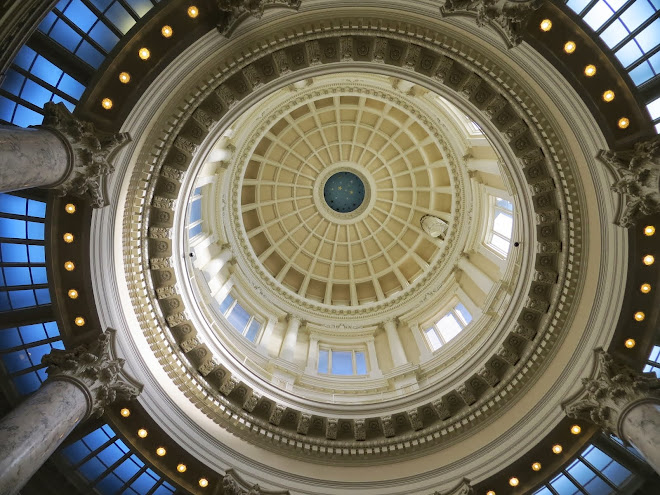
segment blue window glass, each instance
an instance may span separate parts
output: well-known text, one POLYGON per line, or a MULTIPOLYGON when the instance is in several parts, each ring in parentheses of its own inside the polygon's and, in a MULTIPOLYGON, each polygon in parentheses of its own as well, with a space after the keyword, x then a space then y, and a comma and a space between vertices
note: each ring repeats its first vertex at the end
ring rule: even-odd
POLYGON ((64 14, 79 28, 83 31, 87 32, 97 20, 97 16, 89 9, 78 0, 72 0, 68 6, 64 11, 64 14))
POLYGON ((20 127, 26 127, 34 125, 40 125, 43 121, 43 115, 32 110, 22 105, 18 104, 15 109, 14 115, 12 121, 12 123, 20 127))
POLYGON ((63 74, 62 70, 45 58, 39 55, 36 59, 33 66, 30 71, 34 75, 43 81, 55 87, 63 74))
POLYGON ((85 436, 82 440, 90 449, 95 450, 97 449, 107 442, 113 434, 109 436, 103 429, 104 428, 100 428, 85 436))
POLYGON ((95 48, 87 41, 83 41, 78 48, 75 53, 79 57, 93 67, 98 68, 102 64, 105 57, 95 48))
POLYGON ((603 24, 613 15, 613 11, 607 4, 607 3, 601 0, 596 3, 588 12, 583 18, 586 23, 594 30, 597 30, 603 24))
POLYGON ((158 487, 153 493, 153 495, 167 495, 171 494, 175 491, 174 490, 169 488, 164 483, 158 487))
POLYGON ((1 87, 6 91, 18 96, 20 93, 26 78, 14 70, 11 69, 7 71, 5 79, 1 87))
POLYGON ((201 198, 192 202, 191 206, 190 215, 190 222, 193 223, 201 219, 201 198))
POLYGON ((8 292, 11 305, 13 309, 19 309, 37 305, 36 298, 32 290, 17 290, 8 292))
POLYGON ((654 9, 647 0, 638 0, 621 14, 620 18, 630 32, 637 28, 654 13, 654 9))
POLYGON ((132 477, 139 471, 140 467, 134 462, 133 458, 134 456, 130 456, 132 457, 126 460, 117 467, 114 472, 121 479, 125 482, 128 481, 132 477))
POLYGON ((126 0, 126 4, 127 2, 133 10, 139 17, 143 17, 153 6, 149 0, 126 0))
POLYGON ((27 80, 21 93, 21 98, 30 103, 39 107, 43 107, 45 103, 50 101, 53 93, 31 80, 27 80))
POLYGON ((74 51, 82 40, 82 37, 75 31, 64 21, 62 19, 58 19, 50 31, 48 36, 50 37, 69 51, 74 51))
POLYGON ((202 224, 200 223, 189 229, 189 238, 192 238, 198 235, 202 232, 202 224))
POLYGON ((251 341, 254 342, 259 332, 260 327, 260 323, 258 321, 254 320, 250 325, 245 335, 246 338, 251 341))
POLYGON ((329 351, 325 350, 320 350, 319 353, 318 368, 318 372, 321 373, 328 373, 329 353, 329 351))
POLYGON ((115 46, 119 39, 104 23, 98 22, 90 32, 89 36, 104 49, 108 52, 115 46))
POLYGON ((0 212, 18 215, 25 215, 27 206, 27 199, 9 194, 3 193, 0 196, 0 212))
POLYGON ((9 349, 9 348, 18 347, 22 345, 22 343, 18 329, 19 328, 8 328, 0 330, 0 350, 9 349))
POLYGON ((12 377, 12 381, 17 390, 21 395, 25 395, 33 392, 39 388, 42 382, 39 378, 36 373, 32 372, 20 375, 12 377))
POLYGON ((105 13, 105 15, 124 35, 132 28, 135 23, 135 21, 131 15, 116 1, 105 13))
POLYGON ((28 262, 28 246, 22 244, 2 243, 0 245, 0 262, 15 263, 28 262))
POLYGON ((6 122, 11 122, 13 119, 14 112, 16 105, 14 102, 3 96, 0 96, 0 119, 6 122))
POLYGON ((25 221, 0 217, 0 237, 12 238, 19 239, 26 239, 26 223, 25 221))
POLYGON ((118 493, 125 483, 117 477, 114 473, 110 473, 102 479, 95 487, 102 495, 114 495, 118 493))
POLYGON ((44 324, 40 323, 38 324, 27 325, 19 327, 20 332, 23 342, 27 344, 36 342, 41 340, 45 340, 47 336, 44 324))
POLYGON ((237 303, 228 317, 228 321, 241 333, 245 328, 250 318, 250 314, 241 306, 237 303))
POLYGON ((472 317, 465 307, 462 303, 458 303, 455 308, 463 322, 464 326, 468 324, 472 321, 472 317))
POLYGON ((37 55, 35 51, 28 47, 24 45, 19 51, 16 56, 13 63, 18 66, 26 70, 30 69, 37 55))
POLYGON ((47 33, 57 19, 57 16, 51 11, 46 15, 38 27, 39 30, 45 33, 47 33))
POLYGON ((341 375, 353 375, 352 358, 352 351, 332 351, 332 374, 341 375))
POLYGON ((131 484, 131 488, 132 488, 138 493, 142 493, 146 494, 154 485, 156 481, 148 472, 144 472, 131 484))
POLYGON ((78 470, 88 481, 92 481, 98 478, 106 469, 106 467, 97 457, 93 457, 80 466, 78 470))
POLYGON ((25 350, 20 350, 3 355, 2 359, 8 372, 12 374, 30 367, 30 361, 28 356, 25 350))
POLYGON ((570 495, 579 494, 580 492, 578 488, 563 474, 561 474, 553 479, 550 484, 555 491, 560 495, 570 495))
POLYGON ((77 464, 90 454, 91 450, 81 441, 78 441, 64 448, 62 452, 69 462, 73 464, 77 464))
POLYGON ((234 297, 229 294, 225 298, 220 305, 220 311, 224 314, 234 301, 234 297))
POLYGON ((366 359, 365 354, 362 352, 355 352, 356 368, 356 374, 359 375, 365 375, 367 374, 367 370, 366 359))

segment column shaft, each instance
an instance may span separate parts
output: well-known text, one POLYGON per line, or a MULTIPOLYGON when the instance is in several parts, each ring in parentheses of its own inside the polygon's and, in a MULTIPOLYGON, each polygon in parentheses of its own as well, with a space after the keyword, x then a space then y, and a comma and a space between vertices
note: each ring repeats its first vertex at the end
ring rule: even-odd
POLYGON ((295 317, 290 317, 289 320, 287 329, 285 334, 280 353, 280 357, 286 360, 293 361, 299 328, 301 321, 295 317))
POLYGON ((12 495, 18 492, 57 448, 78 423, 86 416, 88 404, 85 395, 80 387, 69 381, 57 380, 49 381, 0 421, 0 494, 12 495))
POLYGON ((307 363, 306 368, 306 372, 314 374, 318 372, 318 339, 316 335, 310 337, 309 342, 307 363))
POLYGON ((61 182, 66 178, 69 171, 70 163, 69 153, 63 141, 54 133, 44 129, 23 128, 4 126, 0 126, 0 192, 6 192, 35 187, 47 187, 55 185, 61 182))
POLYGON ((660 404, 648 402, 644 402, 633 406, 625 415, 622 421, 622 432, 624 439, 634 446, 643 456, 651 467, 660 475, 660 404))
POLYGON ((381 372, 378 362, 374 339, 371 339, 366 341, 367 347, 368 357, 370 365, 370 377, 382 377, 382 370, 381 372))
POLYGON ((390 349, 394 367, 402 366, 408 362, 399 336, 397 330, 396 322, 390 320, 385 322, 383 325, 386 332, 390 349))

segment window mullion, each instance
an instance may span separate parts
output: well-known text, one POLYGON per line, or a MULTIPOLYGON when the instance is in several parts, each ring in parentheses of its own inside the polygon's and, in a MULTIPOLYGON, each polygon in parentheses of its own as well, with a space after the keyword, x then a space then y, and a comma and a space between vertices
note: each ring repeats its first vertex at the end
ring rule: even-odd
POLYGON ((81 0, 84 5, 92 11, 102 23, 106 25, 120 40, 124 35, 115 24, 106 17, 104 13, 99 10, 93 3, 88 0, 81 0))
POLYGON ((600 36, 602 32, 615 22, 616 20, 620 18, 623 13, 631 6, 637 1, 635 0, 628 0, 618 11, 614 12, 612 16, 600 27, 594 31, 600 36))
POLYGON ((573 477, 568 473, 566 469, 564 469, 563 471, 562 469, 562 474, 568 478, 578 489, 582 494, 586 495, 590 495, 582 485, 573 477))
POLYGON ((117 493, 122 493, 136 480, 145 472, 148 467, 145 463, 131 478, 130 478, 126 481, 117 493))
MULTIPOLYGON (((5 354, 21 350, 25 350, 42 345, 47 344, 61 340, 61 336, 57 336, 29 343, 25 343, 20 346, 17 346, 0 350, 0 354, 5 354)), ((22 340, 22 334, 21 337, 22 340)))
POLYGON ((106 470, 99 476, 95 480, 90 482, 88 486, 94 486, 115 470, 116 468, 129 458, 133 454, 130 450, 124 454, 116 461, 106 468, 106 470))
POLYGON ((657 45, 652 49, 645 53, 643 55, 628 66, 624 67, 624 70, 629 73, 643 63, 647 61, 660 50, 660 45, 657 45))
POLYGON ((613 47, 611 48, 612 52, 616 52, 627 43, 634 38, 639 34, 654 21, 660 16, 660 10, 658 10, 643 22, 626 36, 618 43, 613 47))
MULTIPOLYGON (((617 493, 619 493, 617 486, 610 481, 602 472, 596 468, 588 461, 580 455, 578 455, 578 459, 581 461, 590 469, 609 486, 617 493)), ((613 462, 617 462, 609 456, 613 462)))
POLYGON ((115 441, 118 437, 115 435, 100 446, 91 452, 76 464, 74 464, 74 468, 77 469, 84 464, 104 450, 115 441))

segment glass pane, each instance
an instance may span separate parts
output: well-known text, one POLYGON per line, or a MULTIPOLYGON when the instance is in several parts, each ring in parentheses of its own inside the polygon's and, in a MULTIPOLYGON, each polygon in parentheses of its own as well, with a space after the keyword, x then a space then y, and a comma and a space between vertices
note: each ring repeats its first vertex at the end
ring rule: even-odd
POLYGON ((458 303, 456 307, 455 308, 463 322, 464 326, 468 324, 472 321, 472 317, 465 307, 462 303, 458 303))
POLYGON ((352 352, 348 351, 332 351, 332 374, 341 375, 353 375, 352 358, 352 352))
POLYGON ((92 481, 99 477, 105 470, 107 468, 95 457, 93 457, 80 466, 79 471, 87 480, 92 481))
POLYGON ((256 320, 254 320, 250 325, 245 335, 247 339, 253 342, 254 342, 259 332, 260 327, 260 323, 256 320))
POLYGON ((366 357, 364 353, 362 352, 355 352, 356 368, 356 374, 361 375, 366 375, 367 373, 366 357))
POLYGON ((588 483, 596 477, 596 474, 585 464, 579 459, 575 459, 568 467, 566 470, 575 480, 583 486, 587 485, 588 483))
POLYGON ((513 224, 513 219, 511 214, 499 211, 498 210, 495 214, 493 225, 493 231, 496 232, 506 239, 511 239, 512 230, 513 224))
POLYGON ((607 44, 609 48, 613 47, 623 40, 629 33, 625 26, 621 21, 617 19, 606 29, 600 35, 602 40, 607 44))
POLYGON ((660 19, 656 19, 652 24, 648 26, 639 34, 635 38, 644 52, 648 52, 658 45, 660 41, 660 19))
POLYGON ((616 56, 624 67, 627 67, 643 55, 639 47, 636 43, 635 40, 631 40, 615 53, 616 56))
POLYGON ((234 301, 234 300, 233 296, 229 294, 225 298, 220 305, 220 310, 222 314, 225 314, 227 310, 231 305, 234 301))
POLYGON ((328 359, 329 351, 325 350, 321 350, 319 351, 319 355, 318 372, 321 373, 328 373, 328 359))
POLYGON ((594 446, 592 445, 583 451, 582 456, 588 462, 597 470, 601 470, 605 468, 612 461, 611 457, 606 454, 594 446))
POLYGON ((446 342, 450 341, 453 338, 462 330, 462 328, 456 318, 452 314, 448 314, 440 320, 437 324, 438 329, 446 342))
POLYGON ((426 330, 425 333, 430 344, 432 349, 434 351, 438 349, 442 346, 442 342, 441 341, 436 333, 435 329, 433 327, 431 328, 426 330))
POLYGON ((551 481, 550 484, 555 491, 556 491, 558 495, 568 495, 579 494, 580 492, 576 486, 563 474, 561 474, 551 481))
POLYGON ((2 193, 0 196, 0 212, 18 215, 25 215, 27 206, 27 199, 23 198, 9 194, 2 193))
POLYGON ((250 319, 250 314, 242 307, 238 304, 236 304, 233 309, 231 313, 228 317, 228 321, 241 333, 250 319))
POLYGON ((145 494, 152 488, 156 481, 155 479, 151 477, 148 473, 142 473, 130 486, 138 493, 145 494))
POLYGON ((110 473, 99 482, 95 487, 102 495, 114 495, 118 493, 121 489, 124 484, 125 483, 112 473, 110 473))
POLYGON ((583 18, 583 19, 592 29, 596 30, 606 22, 613 14, 612 10, 604 1, 600 0, 597 4, 592 7, 583 18))
POLYGON ((22 244, 15 244, 3 243, 0 247, 0 259, 6 263, 27 263, 28 258, 27 255, 28 251, 26 245, 22 244))
POLYGON ((21 340, 19 332, 17 328, 8 328, 0 330, 0 349, 4 350, 9 348, 21 346, 23 343, 21 340))
POLYGON ((39 323, 39 324, 28 325, 19 327, 19 329, 23 342, 27 344, 35 342, 46 339, 47 337, 43 324, 39 323))
POLYGON ((43 115, 27 108, 21 105, 17 105, 15 111, 13 119, 13 123, 18 126, 23 127, 27 127, 31 125, 40 125, 43 121, 43 115))
POLYGON ((617 462, 613 460, 611 464, 605 468, 602 472, 609 480, 617 486, 622 486, 626 480, 630 477, 632 473, 627 469, 617 462))
POLYGON ((189 229, 189 238, 193 238, 194 237, 202 232, 202 224, 200 223, 195 226, 189 229))
POLYGON ((194 201, 191 205, 190 218, 190 222, 193 223, 201 219, 201 199, 199 199, 194 201))

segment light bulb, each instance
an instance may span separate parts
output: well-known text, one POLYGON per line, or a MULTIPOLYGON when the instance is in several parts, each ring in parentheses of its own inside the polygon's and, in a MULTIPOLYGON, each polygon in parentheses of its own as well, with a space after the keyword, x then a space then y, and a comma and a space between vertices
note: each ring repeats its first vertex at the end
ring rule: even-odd
POLYGON ((204 488, 208 486, 209 483, 207 479, 205 478, 200 478, 198 484, 199 482, 199 486, 204 488))
POLYGON ((619 119, 617 124, 620 129, 625 129, 629 126, 630 122, 628 118, 624 117, 623 117, 619 119))
POLYGON ((581 427, 578 425, 573 425, 571 428, 571 433, 575 435, 581 433, 581 427))
POLYGON ((76 212, 76 207, 74 204, 70 203, 69 203, 65 205, 65 210, 68 214, 72 214, 76 212))
POLYGON ((588 77, 591 77, 595 75, 596 73, 596 68, 594 65, 590 64, 591 65, 587 65, 584 70, 584 74, 588 77))
POLYGON ((644 227, 644 235, 647 236, 653 236, 655 232, 655 227, 651 225, 648 225, 644 227))
POLYGON ((73 234, 69 233, 65 233, 63 236, 63 238, 64 242, 68 243, 72 243, 74 241, 74 237, 73 234))
POLYGON ((139 56, 142 60, 146 60, 150 58, 150 51, 146 48, 141 48, 138 53, 139 56))
POLYGON ((544 19, 540 24, 540 29, 545 32, 549 31, 552 27, 552 23, 551 20, 547 19, 544 19))
POLYGON ((514 487, 519 485, 519 479, 515 477, 511 477, 509 481, 510 486, 514 487))
POLYGON ((539 471, 541 468, 542 467, 540 462, 534 462, 531 467, 532 467, 532 470, 537 471, 539 471))
POLYGON ((645 283, 641 285, 640 290, 643 293, 649 293, 651 290, 651 285, 647 283, 645 283))
POLYGON ((83 317, 79 316, 77 317, 76 317, 74 321, 77 326, 81 327, 85 325, 85 320, 83 317))
POLYGON ((607 90, 603 93, 602 97, 605 102, 611 102, 615 97, 615 93, 611 90, 607 90))
POLYGON ((552 448, 553 453, 558 454, 560 454, 561 453, 563 449, 561 445, 557 444, 555 444, 552 448))
POLYGON ((77 299, 79 294, 78 295, 78 291, 75 289, 70 289, 67 294, 68 294, 68 297, 72 299, 77 299))
POLYGON ((565 43, 564 48, 565 53, 570 54, 574 52, 576 48, 576 46, 575 42, 571 41, 569 41, 565 43))
POLYGON ((643 258, 643 263, 648 266, 652 265, 653 264, 655 260, 653 255, 645 255, 643 258))
POLYGON ((156 450, 157 455, 162 457, 166 455, 166 449, 163 447, 158 447, 156 450))
POLYGON ((645 318, 645 313, 640 311, 639 311, 634 314, 634 319, 639 322, 643 321, 645 318))
POLYGON ((167 25, 166 25, 161 28, 161 32, 162 36, 166 38, 170 38, 173 34, 173 30, 171 26, 167 25))
POLYGON ((129 83, 131 78, 129 73, 127 72, 121 72, 118 77, 121 83, 125 84, 129 83))
POLYGON ((104 98, 101 103, 102 107, 107 110, 111 109, 113 105, 113 104, 112 100, 108 98, 104 98))
POLYGON ((75 269, 75 265, 72 261, 68 261, 64 263, 64 266, 65 270, 69 271, 73 271, 75 269))
POLYGON ((187 470, 187 466, 184 464, 181 463, 177 465, 177 471, 181 473, 183 473, 187 470))
POLYGON ((195 6, 190 6, 187 10, 188 17, 195 18, 199 15, 199 11, 197 7, 195 6))
POLYGON ((626 340, 624 344, 626 348, 631 349, 635 347, 636 343, 636 342, 634 339, 630 338, 626 340))
POLYGON ((131 413, 130 414, 130 410, 127 408, 122 408, 120 411, 121 416, 124 417, 129 417, 131 413))
POLYGON ((142 428, 137 431, 137 435, 141 438, 146 438, 148 434, 147 430, 143 428, 142 428))

